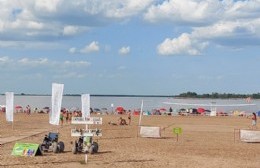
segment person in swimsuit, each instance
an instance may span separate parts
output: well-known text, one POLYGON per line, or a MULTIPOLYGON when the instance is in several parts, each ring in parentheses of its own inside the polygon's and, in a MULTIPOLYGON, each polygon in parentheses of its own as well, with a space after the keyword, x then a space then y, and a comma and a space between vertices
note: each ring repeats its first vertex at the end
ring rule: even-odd
POLYGON ((131 110, 129 110, 128 113, 128 125, 132 124, 131 123, 131 110))
POLYGON ((64 116, 63 115, 63 111, 62 113, 61 111, 60 116, 61 125, 63 125, 64 116))
POLYGON ((255 112, 254 112, 251 119, 252 119, 252 129, 257 129, 257 125, 256 127, 257 121, 257 117, 255 112))

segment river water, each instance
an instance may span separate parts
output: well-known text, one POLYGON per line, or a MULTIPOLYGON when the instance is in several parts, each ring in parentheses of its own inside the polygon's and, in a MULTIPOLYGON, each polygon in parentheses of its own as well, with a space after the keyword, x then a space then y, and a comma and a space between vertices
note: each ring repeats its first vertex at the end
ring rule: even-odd
MULTIPOLYGON (((201 105, 175 105, 170 103, 199 104, 205 104, 209 105, 211 104, 215 104, 228 105, 226 106, 217 107, 218 111, 226 112, 235 110, 249 112, 256 112, 260 110, 260 100, 252 100, 251 102, 247 102, 243 99, 183 99, 168 97, 127 97, 105 96, 91 96, 90 100, 90 104, 92 108, 107 108, 109 112, 110 110, 113 111, 117 106, 121 106, 128 110, 140 109, 143 101, 143 110, 149 110, 163 108, 169 109, 171 107, 176 110, 182 108, 197 108, 201 105), (227 106, 231 104, 233 105, 240 104, 248 104, 246 103, 255 104, 250 106, 227 106)), ((25 108, 28 105, 30 105, 32 109, 36 108, 40 109, 44 107, 51 107, 51 96, 30 96, 14 95, 14 106, 19 105, 25 108)), ((62 107, 69 109, 77 107, 77 108, 81 108, 81 96, 63 96, 62 103, 62 107)), ((0 94, 0 105, 5 105, 5 96, 0 94)), ((204 109, 210 109, 210 106, 205 106, 204 109)))

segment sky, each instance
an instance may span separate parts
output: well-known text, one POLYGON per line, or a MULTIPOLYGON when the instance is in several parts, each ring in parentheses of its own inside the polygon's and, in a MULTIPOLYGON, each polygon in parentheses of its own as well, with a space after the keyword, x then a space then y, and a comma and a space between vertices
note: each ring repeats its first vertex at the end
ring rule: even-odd
POLYGON ((210 93, 232 93, 247 94, 260 93, 260 0, 119 0, 0 0, 0 93, 10 92, 32 94, 51 94, 52 83, 64 83, 64 94, 107 94, 160 95, 177 95, 181 93, 194 92, 199 94, 210 93))

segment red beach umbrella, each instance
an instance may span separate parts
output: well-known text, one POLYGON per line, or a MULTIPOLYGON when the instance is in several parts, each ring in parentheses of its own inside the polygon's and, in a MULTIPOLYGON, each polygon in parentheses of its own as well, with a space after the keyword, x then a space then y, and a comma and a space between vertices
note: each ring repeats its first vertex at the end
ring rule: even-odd
POLYGON ((203 108, 198 108, 197 111, 199 113, 204 113, 205 111, 205 109, 203 108))
POLYGON ((124 110, 125 109, 121 106, 118 106, 116 109, 117 112, 123 112, 124 110))
POLYGON ((166 108, 160 108, 160 111, 167 111, 166 108))
POLYGON ((22 106, 18 105, 14 107, 16 108, 14 109, 19 109, 24 108, 22 106))

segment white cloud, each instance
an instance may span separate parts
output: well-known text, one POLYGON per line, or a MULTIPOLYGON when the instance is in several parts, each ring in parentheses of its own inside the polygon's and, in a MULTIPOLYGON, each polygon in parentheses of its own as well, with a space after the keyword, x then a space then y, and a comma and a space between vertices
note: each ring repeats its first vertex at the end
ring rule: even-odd
POLYGON ((69 52, 73 54, 76 53, 77 49, 74 47, 73 47, 69 49, 69 52))
POLYGON ((192 39, 192 37, 188 34, 183 34, 177 38, 171 39, 168 38, 164 40, 164 42, 159 45, 158 44, 157 50, 160 55, 179 55, 183 54, 192 55, 199 55, 201 50, 208 44, 206 43, 197 43, 199 42, 195 40, 197 39, 192 39))
POLYGON ((49 12, 47 13, 57 12, 58 5, 59 5, 64 1, 62 0, 42 0, 40 1, 35 1, 35 9, 40 11, 49 12))
POLYGON ((58 37, 62 38, 65 35, 76 35, 81 32, 87 30, 91 27, 105 25, 109 23, 127 20, 131 17, 136 16, 145 11, 154 0, 145 0, 141 1, 137 0, 112 0, 108 1, 98 0, 75 0, 71 1, 57 0, 43 0, 39 1, 31 0, 25 0, 21 1, 17 0, 10 0, 6 1, 0 1, 0 40, 3 36, 7 41, 14 40, 40 40, 44 37, 50 41, 58 37))
POLYGON ((130 53, 130 48, 128 45, 127 47, 123 47, 119 49, 119 54, 122 55, 128 55, 126 54, 130 53))
POLYGON ((77 67, 79 67, 86 66, 86 67, 91 65, 91 63, 86 61, 65 61, 64 64, 64 66, 77 67))
POLYGON ((65 26, 63 30, 63 34, 66 35, 72 35, 77 34, 78 30, 79 30, 77 26, 65 26))
POLYGON ((65 79, 78 78, 82 78, 86 77, 86 74, 84 74, 76 72, 63 72, 65 73, 61 73, 57 75, 54 75, 54 78, 59 79, 65 79))
POLYGON ((151 22, 155 22, 168 21, 178 22, 187 23, 185 22, 192 23, 205 23, 210 22, 217 19, 222 15, 221 11, 222 5, 220 1, 212 0, 203 1, 193 0, 171 0, 167 1, 164 1, 160 4, 156 5, 152 5, 144 15, 144 19, 151 22))
POLYGON ((19 59, 11 59, 11 58, 7 56, 2 56, 4 57, 0 57, 0 64, 6 65, 7 64, 12 65, 7 67, 13 67, 14 65, 18 72, 19 70, 19 68, 35 68, 44 67, 47 69, 58 69, 75 68, 87 67, 91 66, 91 63, 87 61, 62 61, 50 60, 46 58, 38 58, 34 59, 26 57, 19 59))
POLYGON ((137 0, 125 0, 123 1, 117 0, 113 1, 109 1, 110 3, 106 4, 110 7, 108 8, 104 8, 105 12, 104 12, 107 17, 114 18, 123 18, 133 16, 138 14, 144 10, 151 4, 152 4, 153 0, 141 0, 143 1, 137 0))
POLYGON ((94 41, 92 42, 88 45, 87 45, 83 48, 80 50, 80 52, 86 54, 91 52, 95 52, 99 51, 100 48, 98 42, 94 41))
POLYGON ((126 68, 126 66, 120 66, 116 69, 121 70, 125 70, 126 68))
POLYGON ((0 64, 5 64, 9 62, 10 61, 12 61, 8 58, 10 57, 4 56, 2 57, 0 57, 0 64))
MULTIPOLYGON (((231 38, 237 36, 238 40, 246 42, 244 39, 241 40, 239 35, 247 34, 254 38, 260 39, 260 26, 259 22, 260 10, 260 1, 256 0, 239 1, 231 0, 141 0, 112 0, 108 1, 100 0, 75 0, 71 1, 59 0, 43 0, 39 1, 31 0, 9 0, 7 1, 0 1, 0 39, 4 42, 10 44, 9 47, 17 47, 21 40, 25 43, 18 47, 35 47, 32 45, 27 45, 29 41, 45 41, 52 42, 59 39, 77 35, 81 32, 86 31, 97 26, 105 26, 108 24, 118 23, 118 21, 126 21, 135 17, 143 16, 146 21, 153 23, 159 23, 163 22, 170 23, 176 28, 180 26, 184 26, 188 32, 190 41, 199 41, 203 43, 208 40, 216 42, 215 39, 220 37, 231 38), (13 45, 9 42, 14 42, 18 44, 13 45), (198 34, 204 34, 200 38, 198 34), (207 36, 204 31, 209 33, 207 36)), ((79 52, 86 53, 99 51, 98 44, 93 43, 93 46, 87 46, 81 50, 70 49, 71 53, 79 52)), ((194 43, 186 47, 190 49, 186 53, 196 54, 201 52, 200 46, 194 47, 194 43)), ((171 37, 167 34, 168 39, 177 41, 184 37, 171 37)), ((173 49, 177 54, 184 49, 173 49)), ((8 44, 0 44, 1 47, 8 44)), ((178 45, 183 48, 184 46, 178 45)))
POLYGON ((48 63, 48 59, 46 58, 41 58, 33 60, 28 58, 23 58, 17 61, 20 65, 27 65, 25 66, 29 65, 32 66, 47 65, 48 63))
POLYGON ((154 22, 171 22, 178 25, 191 25, 191 32, 183 33, 180 37, 167 38, 160 44, 158 45, 157 50, 159 54, 164 55, 199 55, 208 44, 226 45, 237 46, 243 44, 243 46, 250 45, 254 40, 254 45, 260 43, 260 17, 259 19, 260 11, 260 1, 255 1, 251 0, 247 1, 237 1, 227 0, 221 1, 209 0, 205 1, 189 0, 178 1, 176 0, 169 0, 157 5, 153 5, 144 16, 147 21, 154 22))

